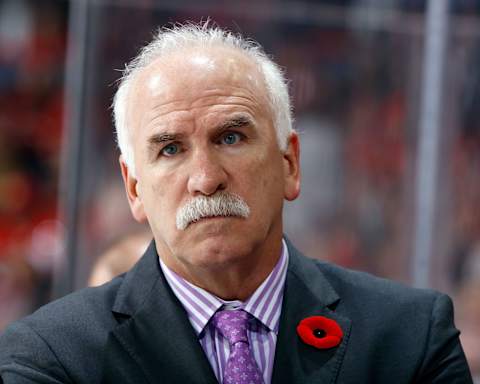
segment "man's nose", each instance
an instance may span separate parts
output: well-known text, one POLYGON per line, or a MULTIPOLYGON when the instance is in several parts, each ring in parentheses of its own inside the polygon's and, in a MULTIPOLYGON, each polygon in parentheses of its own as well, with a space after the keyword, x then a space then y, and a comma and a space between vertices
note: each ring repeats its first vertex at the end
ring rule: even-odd
POLYGON ((194 196, 199 194, 206 195, 214 195, 217 191, 226 189, 227 183, 227 175, 221 161, 217 155, 209 151, 197 150, 194 153, 191 159, 187 189, 189 193, 194 196))

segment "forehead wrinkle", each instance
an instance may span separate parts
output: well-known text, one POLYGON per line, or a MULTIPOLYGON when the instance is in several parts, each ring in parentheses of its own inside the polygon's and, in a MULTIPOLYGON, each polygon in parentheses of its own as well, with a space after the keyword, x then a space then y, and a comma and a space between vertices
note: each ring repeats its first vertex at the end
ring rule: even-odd
MULTIPOLYGON (((176 108, 168 108, 172 106, 173 102, 165 104, 166 103, 159 103, 152 108, 152 114, 155 114, 155 119, 171 114, 180 113, 194 113, 203 108, 210 108, 220 109, 224 108, 229 109, 232 107, 240 107, 252 114, 261 110, 261 106, 256 103, 252 103, 249 98, 240 96, 227 96, 220 101, 216 96, 212 96, 207 99, 203 98, 194 102, 189 105, 180 105, 176 108), (164 109, 168 109, 165 112, 164 109)), ((241 110, 237 111, 241 113, 241 110)))
POLYGON ((260 102, 256 99, 254 95, 231 94, 225 95, 224 92, 210 95, 199 98, 191 103, 192 108, 204 107, 220 105, 237 105, 260 111, 263 109, 264 104, 260 102))
POLYGON ((221 103, 217 101, 206 104, 192 106, 186 109, 186 106, 179 106, 175 109, 169 108, 165 111, 162 110, 170 106, 163 103, 161 103, 154 107, 148 113, 146 117, 148 120, 146 126, 157 125, 155 124, 168 125, 173 120, 190 120, 195 118, 194 115, 197 110, 208 107, 212 107, 216 109, 226 108, 223 112, 217 111, 207 111, 206 115, 222 113, 247 113, 250 115, 254 116, 256 111, 249 102, 245 102, 243 98, 239 100, 223 100, 221 103), (242 107, 241 110, 230 111, 232 106, 237 106, 242 107))
MULTIPOLYGON (((137 96, 143 96, 139 99, 147 100, 151 100, 155 103, 154 108, 159 104, 167 106, 176 102, 183 103, 187 105, 194 105, 202 103, 210 98, 233 97, 243 98, 252 103, 257 104, 260 108, 269 105, 268 93, 264 85, 252 80, 248 75, 241 83, 239 79, 216 79, 213 87, 206 84, 189 85, 185 85, 185 79, 189 77, 189 74, 182 74, 174 81, 170 79, 165 85, 167 89, 160 93, 155 94, 155 90, 150 88, 148 78, 137 80, 138 88, 137 96), (198 86, 202 87, 206 86, 203 90, 199 92, 198 86), (173 94, 177 97, 172 98, 173 94)), ((160 74, 156 73, 152 74, 151 77, 163 75, 160 70, 160 74)))
POLYGON ((169 125, 172 120, 191 120, 190 114, 190 111, 187 109, 180 108, 163 112, 157 110, 162 108, 159 106, 154 108, 145 115, 148 120, 146 125, 147 127, 153 124, 165 125, 169 125), (175 115, 172 118, 172 114, 175 115))

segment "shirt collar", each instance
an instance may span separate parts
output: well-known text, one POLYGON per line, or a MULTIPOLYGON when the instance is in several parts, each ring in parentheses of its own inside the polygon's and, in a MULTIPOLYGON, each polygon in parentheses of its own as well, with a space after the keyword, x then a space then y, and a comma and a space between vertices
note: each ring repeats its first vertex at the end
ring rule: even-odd
POLYGON ((288 263, 288 249, 284 240, 282 238, 282 249, 280 257, 276 265, 267 277, 262 283, 245 302, 237 301, 226 301, 189 282, 174 272, 166 266, 160 258, 159 259, 161 268, 171 289, 184 307, 187 313, 189 320, 197 334, 200 335, 208 323, 210 319, 222 306, 228 308, 234 309, 241 308, 253 316, 271 331, 278 333, 279 318, 283 299, 283 293, 288 263))

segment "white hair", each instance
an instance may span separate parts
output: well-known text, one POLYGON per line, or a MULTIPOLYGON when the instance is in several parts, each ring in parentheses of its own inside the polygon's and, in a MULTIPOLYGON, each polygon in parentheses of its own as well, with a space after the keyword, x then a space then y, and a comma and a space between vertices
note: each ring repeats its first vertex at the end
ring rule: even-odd
POLYGON ((127 100, 132 81, 139 72, 157 59, 165 55, 185 48, 200 47, 225 47, 235 49, 243 53, 257 65, 264 78, 268 99, 273 116, 279 146, 282 151, 286 149, 289 137, 292 131, 292 112, 287 82, 280 67, 268 57, 259 44, 252 40, 246 39, 239 35, 235 35, 218 27, 211 27, 208 21, 200 24, 177 24, 170 28, 160 29, 151 42, 142 48, 140 52, 125 68, 113 101, 113 114, 118 146, 131 173, 135 176, 135 168, 133 148, 131 144, 129 128, 127 124, 127 100))

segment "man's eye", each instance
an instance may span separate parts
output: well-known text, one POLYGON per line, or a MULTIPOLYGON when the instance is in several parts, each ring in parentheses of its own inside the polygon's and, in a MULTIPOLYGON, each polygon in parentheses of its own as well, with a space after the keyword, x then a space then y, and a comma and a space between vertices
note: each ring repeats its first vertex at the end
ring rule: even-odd
POLYGON ((168 156, 172 156, 178 153, 179 149, 177 144, 170 144, 166 146, 161 150, 161 154, 168 157, 168 156))
POLYGON ((240 134, 231 132, 229 133, 224 134, 221 140, 223 144, 231 145, 236 144, 239 140, 240 142, 241 138, 240 134))

